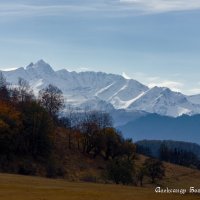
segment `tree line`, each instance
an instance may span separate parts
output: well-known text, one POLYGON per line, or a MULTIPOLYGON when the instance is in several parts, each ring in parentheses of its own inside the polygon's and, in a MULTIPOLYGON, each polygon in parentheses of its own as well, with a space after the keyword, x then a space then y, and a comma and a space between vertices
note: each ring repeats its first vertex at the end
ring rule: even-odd
POLYGON ((164 161, 180 165, 188 167, 192 167, 195 168, 200 169, 200 161, 198 157, 192 152, 184 150, 177 148, 171 149, 164 144, 162 144, 159 150, 160 150, 159 155, 159 159, 160 159, 164 161))
POLYGON ((196 153, 192 152, 192 148, 186 148, 190 145, 193 148, 192 144, 188 143, 172 141, 141 141, 136 144, 136 152, 147 156, 157 158, 162 161, 169 162, 175 164, 184 166, 192 168, 200 169, 200 160, 196 153), (184 144, 184 146, 180 146, 180 144, 184 144))

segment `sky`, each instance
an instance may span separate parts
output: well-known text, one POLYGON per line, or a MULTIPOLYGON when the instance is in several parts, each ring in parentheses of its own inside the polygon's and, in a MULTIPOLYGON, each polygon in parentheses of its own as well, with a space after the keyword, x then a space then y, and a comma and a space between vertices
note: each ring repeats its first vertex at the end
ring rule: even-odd
POLYGON ((31 62, 35 62, 40 59, 44 59, 47 62, 56 70, 64 68, 69 70, 82 71, 86 70, 93 71, 101 71, 109 73, 121 74, 125 77, 135 79, 151 87, 156 86, 168 87, 175 91, 179 91, 188 94, 195 94, 200 93, 200 0, 91 0, 0 0, 0 69, 2 70, 19 67, 25 67, 31 62))

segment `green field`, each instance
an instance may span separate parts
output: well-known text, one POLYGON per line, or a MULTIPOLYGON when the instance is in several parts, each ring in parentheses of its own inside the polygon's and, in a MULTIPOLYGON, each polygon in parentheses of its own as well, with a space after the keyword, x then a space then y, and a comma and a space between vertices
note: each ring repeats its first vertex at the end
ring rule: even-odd
POLYGON ((147 200, 155 200, 159 199, 166 200, 164 199, 174 200, 179 199, 183 200, 187 199, 189 200, 200 199, 200 195, 188 195, 190 194, 182 195, 178 194, 174 195, 168 194, 155 194, 153 188, 144 188, 127 186, 115 185, 104 184, 86 183, 68 182, 64 180, 59 180, 42 178, 16 175, 4 174, 0 174, 0 200, 147 200))

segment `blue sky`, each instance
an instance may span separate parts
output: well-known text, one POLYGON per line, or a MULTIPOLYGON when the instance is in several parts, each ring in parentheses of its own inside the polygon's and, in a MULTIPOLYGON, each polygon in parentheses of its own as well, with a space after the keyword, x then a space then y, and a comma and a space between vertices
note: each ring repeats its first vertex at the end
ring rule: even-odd
POLYGON ((65 68, 69 70, 90 70, 121 74, 138 80, 152 87, 155 85, 162 86, 167 86, 174 90, 189 94, 193 94, 200 93, 200 0, 91 0, 1 0, 0 3, 0 69, 4 69, 25 66, 42 58, 49 63, 56 69, 65 68))

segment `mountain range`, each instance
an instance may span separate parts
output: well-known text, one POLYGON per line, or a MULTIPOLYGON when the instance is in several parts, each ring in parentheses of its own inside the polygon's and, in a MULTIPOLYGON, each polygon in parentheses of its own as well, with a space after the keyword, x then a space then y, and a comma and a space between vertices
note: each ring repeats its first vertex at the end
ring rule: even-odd
POLYGON ((11 71, 4 71, 3 73, 9 83, 17 84, 19 77, 29 81, 31 87, 36 94, 41 89, 50 84, 56 85, 57 87, 61 89, 66 99, 67 104, 84 109, 104 110, 109 111, 123 109, 130 112, 141 111, 149 113, 155 113, 160 115, 176 117, 184 114, 191 115, 200 113, 200 95, 188 96, 181 93, 172 91, 168 88, 162 87, 156 87, 150 88, 135 80, 131 79, 127 79, 122 76, 113 74, 108 74, 101 72, 94 72, 90 71, 82 72, 70 72, 65 69, 54 71, 52 67, 41 59, 38 62, 29 64, 26 68, 22 67, 11 71))
POLYGON ((131 138, 135 141, 144 140, 169 140, 190 142, 200 144, 200 115, 192 115, 194 116, 183 115, 179 117, 175 118, 166 116, 161 116, 157 114, 148 114, 131 120, 125 124, 117 127, 123 134, 126 138, 131 138))
POLYGON ((35 94, 37 95, 38 91, 49 84, 53 84, 63 91, 66 102, 66 104, 80 110, 99 110, 109 112, 113 118, 114 126, 118 128, 125 136, 133 138, 136 141, 144 139, 160 139, 196 142, 200 144, 200 139, 199 135, 200 131, 200 114, 200 95, 187 96, 179 92, 173 91, 165 87, 156 87, 150 88, 143 84, 135 80, 126 78, 120 75, 89 71, 83 72, 68 71, 64 69, 56 71, 48 64, 42 60, 37 61, 39 62, 29 64, 28 66, 8 71, 3 71, 3 73, 9 83, 16 85, 20 77, 28 81, 35 94))

